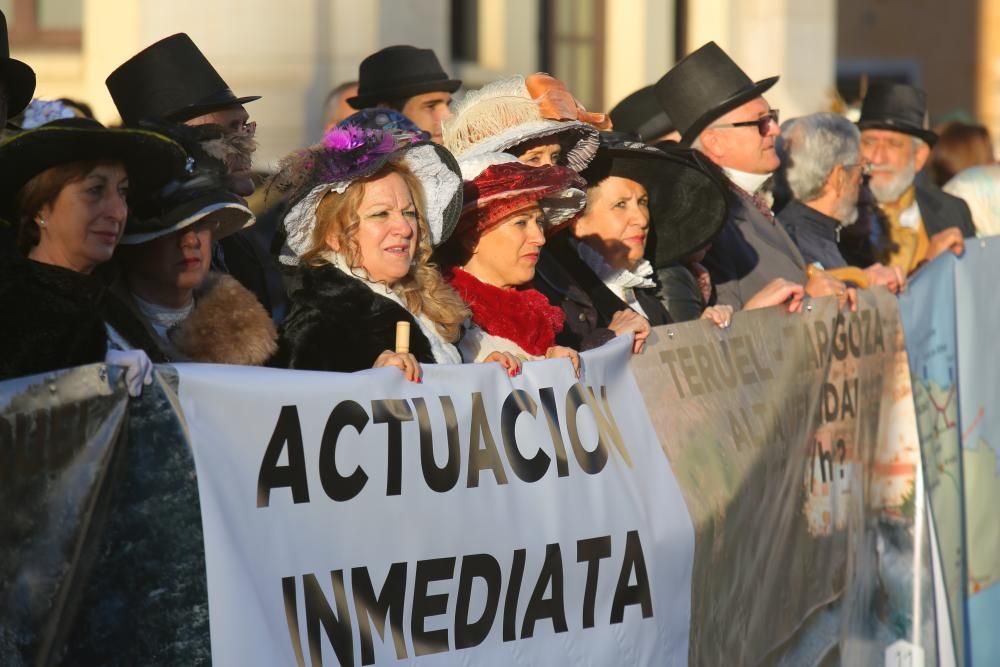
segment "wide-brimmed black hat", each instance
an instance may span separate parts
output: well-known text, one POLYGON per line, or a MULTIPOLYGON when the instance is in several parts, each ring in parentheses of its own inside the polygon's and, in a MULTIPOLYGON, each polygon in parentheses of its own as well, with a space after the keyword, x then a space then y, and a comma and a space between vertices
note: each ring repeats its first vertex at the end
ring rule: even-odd
POLYGON ((612 175, 633 180, 643 185, 649 197, 650 233, 646 248, 646 257, 656 269, 665 267, 692 253, 711 241, 722 227, 726 219, 728 205, 727 192, 718 169, 698 151, 679 147, 655 148, 642 143, 628 140, 625 134, 617 132, 602 132, 601 144, 593 161, 581 174, 591 187, 612 175))
POLYGON ((681 60, 662 77, 654 86, 655 93, 662 107, 673 121, 676 129, 682 134, 681 144, 688 147, 709 124, 729 111, 760 96, 774 85, 780 77, 774 76, 755 82, 714 42, 709 42, 681 60))
POLYGON ((35 89, 36 79, 34 71, 25 63, 10 57, 10 53, 6 19, 2 11, 0 11, 0 81, 5 89, 8 97, 8 116, 14 116, 20 113, 28 104, 31 100, 35 89))
POLYGON ((425 93, 441 91, 451 93, 456 91, 461 85, 461 81, 449 78, 442 68, 434 52, 429 49, 422 49, 406 45, 387 47, 365 58, 360 64, 358 94, 346 100, 349 105, 356 109, 364 109, 393 99, 406 98, 425 93))
POLYGON ((218 240, 253 224, 256 219, 243 198, 228 191, 226 184, 227 168, 224 160, 212 154, 216 143, 224 138, 223 129, 213 125, 186 126, 174 123, 150 124, 142 126, 160 133, 178 142, 185 150, 188 156, 183 172, 158 191, 145 193, 144 197, 136 198, 131 208, 132 215, 121 240, 120 245, 138 245, 189 227, 211 216, 214 223, 213 240, 218 240))
POLYGON ((664 111, 657 98, 653 86, 649 85, 634 92, 622 99, 609 113, 613 124, 614 130, 627 133, 636 137, 642 142, 651 142, 672 132, 676 129, 669 115, 664 111))
POLYGON ((184 170, 186 155, 180 144, 155 132, 135 129, 110 129, 91 119, 70 118, 53 121, 37 128, 21 132, 0 143, 0 215, 14 213, 16 195, 23 186, 36 175, 52 167, 74 162, 107 159, 120 160, 125 164, 132 194, 139 195, 146 191, 160 188, 184 170))
POLYGON ((929 121, 927 112, 926 93, 922 90, 909 85, 889 82, 877 82, 871 84, 862 103, 861 113, 857 124, 860 129, 881 129, 900 132, 918 137, 931 146, 937 141, 937 134, 929 129, 929 121))
POLYGON ((142 244, 194 225, 212 215, 216 224, 212 234, 213 241, 221 239, 254 224, 256 219, 253 213, 247 206, 245 200, 221 187, 205 189, 196 195, 186 199, 166 198, 160 211, 155 215, 147 217, 133 217, 129 222, 119 244, 126 246, 142 244))
POLYGON ((106 85, 125 125, 135 125, 144 120, 166 120, 182 122, 211 112, 260 99, 260 96, 237 97, 228 85, 186 33, 178 33, 154 43, 125 62, 107 77, 106 85))

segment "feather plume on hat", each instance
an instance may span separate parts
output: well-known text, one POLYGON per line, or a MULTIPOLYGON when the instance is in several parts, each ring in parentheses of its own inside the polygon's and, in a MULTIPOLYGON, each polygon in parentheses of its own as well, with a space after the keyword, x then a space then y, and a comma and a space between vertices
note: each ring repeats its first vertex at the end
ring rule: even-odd
POLYGON ((524 142, 548 136, 563 146, 566 165, 576 171, 581 171, 590 161, 596 152, 599 140, 597 129, 576 120, 556 120, 545 117, 539 101, 531 97, 523 77, 515 76, 491 82, 477 91, 470 91, 454 108, 452 116, 444 121, 442 127, 443 145, 457 156, 473 153, 489 153, 506 151, 524 142))

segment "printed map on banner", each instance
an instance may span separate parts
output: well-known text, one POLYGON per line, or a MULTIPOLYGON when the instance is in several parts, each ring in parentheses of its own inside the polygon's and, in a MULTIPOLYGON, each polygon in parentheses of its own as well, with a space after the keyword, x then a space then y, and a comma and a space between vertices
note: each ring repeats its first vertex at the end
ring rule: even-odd
POLYGON ((1000 239, 970 240, 960 261, 949 254, 923 269, 901 300, 914 392, 914 400, 925 460, 925 479, 935 518, 959 659, 963 656, 967 635, 972 665, 993 665, 1000 659, 1000 635, 994 630, 1000 609, 1000 524, 996 510, 1000 505, 1000 408, 996 380, 1000 373, 1000 351, 996 343, 996 332, 1000 330, 1000 309, 996 308, 995 286, 1000 284, 1000 239), (962 631, 961 617, 965 616, 967 632, 962 631), (963 611, 963 594, 968 603, 963 611))
POLYGON ((995 291, 1000 283, 1000 236, 967 244, 966 257, 958 264, 956 278, 956 297, 958 328, 959 390, 958 394, 965 479, 967 545, 968 553, 967 588, 973 666, 1000 664, 1000 634, 997 630, 1000 613, 1000 464, 1000 347, 997 343, 997 334, 1000 330, 1000 309, 995 291))

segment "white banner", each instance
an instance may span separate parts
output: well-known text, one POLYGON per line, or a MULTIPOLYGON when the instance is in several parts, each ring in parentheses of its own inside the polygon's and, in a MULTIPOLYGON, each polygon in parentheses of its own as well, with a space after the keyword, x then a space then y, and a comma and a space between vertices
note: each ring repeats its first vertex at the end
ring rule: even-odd
POLYGON ((629 368, 628 341, 622 340, 583 355, 584 374, 577 381, 566 359, 527 363, 521 376, 509 379, 498 365, 425 366, 422 384, 407 383, 395 368, 345 374, 179 364, 181 404, 194 448, 204 526, 213 662, 219 665, 353 665, 393 663, 418 658, 421 664, 578 665, 687 664, 694 533, 687 509, 629 368))

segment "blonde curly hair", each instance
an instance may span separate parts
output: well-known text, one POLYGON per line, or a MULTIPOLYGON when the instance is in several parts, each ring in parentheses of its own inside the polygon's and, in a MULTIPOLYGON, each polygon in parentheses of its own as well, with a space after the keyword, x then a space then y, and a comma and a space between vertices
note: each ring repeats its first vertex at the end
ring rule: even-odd
POLYGON ((423 314, 432 321, 443 338, 452 343, 459 338, 462 323, 469 315, 468 308, 457 292, 446 283, 438 269, 430 260, 433 250, 425 214, 425 197, 420 181, 408 168, 399 162, 393 160, 369 176, 355 180, 342 194, 332 191, 325 196, 318 206, 309 249, 302 256, 302 265, 319 266, 330 262, 323 256, 332 249, 327 241, 332 232, 336 235, 341 254, 351 268, 362 268, 361 251, 356 239, 360 218, 358 213, 367 185, 393 173, 399 174, 407 185, 418 213, 418 234, 416 251, 408 274, 392 287, 413 315, 423 314))

